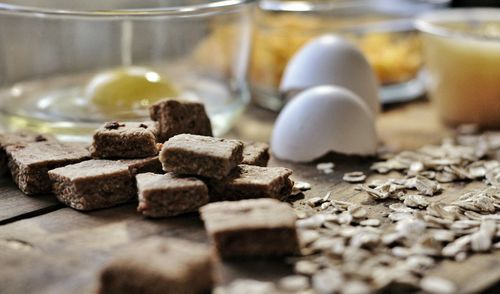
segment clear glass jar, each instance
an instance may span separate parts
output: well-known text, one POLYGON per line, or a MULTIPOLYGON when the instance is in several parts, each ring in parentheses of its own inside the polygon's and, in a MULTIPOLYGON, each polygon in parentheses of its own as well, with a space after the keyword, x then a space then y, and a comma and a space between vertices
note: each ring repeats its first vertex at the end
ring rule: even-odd
POLYGON ((380 94, 382 103, 400 102, 421 96, 424 92, 424 88, 418 76, 421 66, 420 40, 413 26, 413 16, 420 12, 443 6, 448 1, 430 1, 378 0, 334 0, 294 1, 262 0, 254 13, 254 37, 250 62, 249 80, 253 96, 258 104, 277 111, 286 102, 278 90, 282 74, 289 59, 309 40, 322 34, 332 33, 344 36, 359 46, 372 65, 380 81, 380 94))
POLYGON ((92 130, 105 121, 114 120, 138 121, 148 119, 148 105, 163 97, 203 101, 212 121, 215 134, 220 135, 229 129, 234 120, 249 100, 246 76, 251 34, 250 13, 250 0, 219 1, 197 0, 158 1, 152 0, 96 0, 76 1, 54 0, 2 0, 0 6, 0 125, 9 130, 29 129, 40 132, 50 132, 65 140, 88 140, 92 130), (232 33, 226 36, 223 43, 217 42, 220 31, 231 26, 232 33))
POLYGON ((434 11, 421 15, 415 23, 422 34, 426 72, 426 85, 432 101, 436 107, 441 118, 446 123, 452 125, 471 123, 485 127, 500 128, 500 8, 468 8, 466 9, 453 9, 434 11))

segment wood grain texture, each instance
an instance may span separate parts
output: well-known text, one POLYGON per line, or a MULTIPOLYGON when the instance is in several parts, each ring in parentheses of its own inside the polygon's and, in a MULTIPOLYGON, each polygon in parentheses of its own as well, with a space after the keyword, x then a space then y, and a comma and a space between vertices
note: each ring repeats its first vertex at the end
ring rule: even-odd
MULTIPOLYGON (((196 213, 167 219, 156 220, 146 219, 135 211, 135 203, 110 209, 81 213, 66 207, 40 215, 26 215, 26 213, 54 205, 53 199, 42 200, 24 196, 9 184, 0 186, 0 220, 23 214, 27 217, 0 226, 0 293, 94 293, 97 286, 97 276, 102 265, 108 261, 117 249, 151 235, 175 236, 201 243, 209 244, 202 223, 196 213)), ((360 170, 368 173, 373 158, 346 157, 330 154, 320 160, 335 162, 334 174, 325 174, 316 169, 316 164, 293 164, 272 159, 269 165, 290 167, 295 170, 293 178, 311 183, 313 188, 301 197, 296 197, 293 203, 295 207, 304 206, 307 198, 326 195, 330 191, 333 198, 360 204, 367 209, 369 216, 379 216, 387 211, 391 201, 375 202, 366 193, 355 191, 355 185, 342 182, 343 173, 360 170)), ((385 112, 378 121, 380 137, 393 148, 417 148, 423 144, 439 142, 443 137, 449 135, 450 131, 440 125, 427 103, 418 102, 413 104, 385 112)), ((431 273, 453 280, 465 294, 487 290, 494 292, 500 280, 500 251, 490 254, 475 255, 463 262, 443 261, 431 273)), ((217 271, 222 285, 238 278, 249 278, 261 280, 274 281, 291 272, 291 265, 282 260, 245 260, 247 261, 218 262, 217 271)), ((275 115, 266 111, 254 109, 242 118, 230 137, 268 141, 275 115)), ((446 184, 446 191, 432 199, 452 202, 464 190, 476 188, 480 183, 446 184)), ((387 177, 370 174, 370 178, 387 177)), ((397 172, 386 176, 398 177, 397 172)))
POLYGON ((56 199, 53 195, 28 196, 19 191, 15 186, 10 179, 0 179, 0 225, 21 219, 49 212, 64 207, 56 199))

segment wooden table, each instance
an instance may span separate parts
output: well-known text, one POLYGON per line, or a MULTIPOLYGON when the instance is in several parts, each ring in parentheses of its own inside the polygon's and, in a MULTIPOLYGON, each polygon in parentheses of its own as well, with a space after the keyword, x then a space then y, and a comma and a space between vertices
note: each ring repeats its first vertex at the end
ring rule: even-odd
MULTIPOLYGON (((96 290, 96 276, 100 267, 111 257, 115 249, 150 235, 174 236, 205 243, 207 239, 200 218, 195 214, 159 220, 145 219, 136 212, 133 204, 86 213, 77 212, 58 203, 52 196, 28 197, 19 192, 9 180, 0 181, 0 293, 89 293, 96 290)), ((416 148, 424 144, 437 143, 451 131, 440 125, 434 114, 432 107, 424 100, 386 110, 378 120, 379 137, 392 148, 416 148)), ((368 171, 369 161, 356 158, 335 158, 336 172, 328 175, 320 173, 313 164, 296 165, 272 160, 270 165, 286 166, 295 170, 295 178, 312 183, 313 189, 305 193, 305 197, 323 196, 330 190, 334 198, 359 203, 365 206, 371 215, 379 215, 388 208, 369 199, 365 193, 353 191, 354 186, 343 182, 341 178, 344 172, 356 170, 368 171)), ((449 261, 443 262, 433 270, 436 275, 445 277, 457 283, 463 292, 497 292, 500 288, 500 251, 490 254, 475 255, 461 263, 449 261)), ((237 278, 250 278, 271 281, 291 272, 291 266, 282 261, 269 261, 261 260, 219 264, 218 271, 223 284, 237 278)), ((243 117, 229 136, 264 141, 269 141, 275 114, 252 107, 243 117)), ((456 190, 467 189, 467 185, 455 184, 439 197, 445 200, 454 198, 456 190)), ((301 200, 294 204, 300 205, 301 200)))

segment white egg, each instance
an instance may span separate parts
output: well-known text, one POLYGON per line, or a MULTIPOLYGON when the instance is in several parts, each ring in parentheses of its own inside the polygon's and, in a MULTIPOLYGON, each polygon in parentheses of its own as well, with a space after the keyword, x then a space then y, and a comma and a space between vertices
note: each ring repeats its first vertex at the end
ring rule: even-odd
POLYGON ((345 154, 360 155, 370 155, 375 154, 377 147, 377 137, 375 127, 375 119, 374 115, 360 98, 350 91, 341 87, 327 85, 314 87, 300 93, 284 107, 277 119, 274 128, 271 141, 271 149, 275 156, 281 159, 296 162, 307 162, 318 158, 331 151, 345 154))
POLYGON ((314 39, 309 42, 296 53, 290 60, 284 72, 280 87, 281 92, 285 93, 293 91, 300 91, 312 87, 322 85, 336 85, 348 89, 363 99, 372 111, 377 114, 380 110, 380 102, 378 94, 378 82, 374 72, 364 55, 356 46, 345 40, 334 35, 325 35, 314 39))

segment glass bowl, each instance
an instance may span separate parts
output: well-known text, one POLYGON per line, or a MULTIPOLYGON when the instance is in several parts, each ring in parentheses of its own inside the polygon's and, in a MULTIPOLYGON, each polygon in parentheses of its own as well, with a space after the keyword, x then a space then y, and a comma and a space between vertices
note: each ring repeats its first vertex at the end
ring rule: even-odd
POLYGON ((0 5, 0 126, 10 131, 28 129, 39 132, 53 133, 63 140, 88 140, 94 129, 103 122, 111 120, 138 121, 148 119, 148 105, 161 98, 195 100, 204 102, 216 135, 225 133, 250 99, 246 76, 251 37, 250 12, 250 0, 213 1, 193 0, 162 1, 100 0, 75 1, 55 0, 1 0, 0 5), (224 43, 214 42, 213 35, 229 25, 234 33, 227 36, 224 43))
POLYGON ((416 21, 416 25, 422 34, 426 72, 426 86, 440 116, 445 123, 453 125, 465 123, 472 123, 487 127, 500 128, 500 9, 494 8, 472 8, 468 9, 453 9, 430 12, 419 17, 416 21))
POLYGON ((356 0, 346 1, 333 0, 301 1, 292 1, 262 0, 254 12, 254 37, 250 62, 249 80, 253 96, 260 105, 277 110, 286 102, 278 90, 282 74, 290 58, 306 43, 313 38, 323 34, 332 33, 346 37, 361 48, 374 68, 381 84, 380 93, 382 103, 400 102, 422 96, 424 89, 418 75, 421 67, 420 41, 413 25, 413 14, 431 9, 445 4, 434 4, 423 1, 385 0, 371 1, 356 0))

